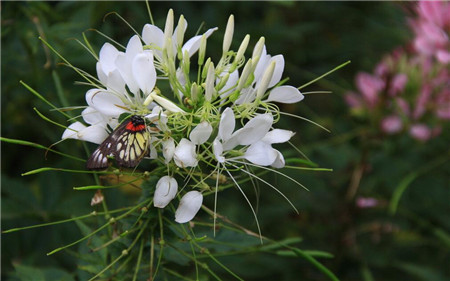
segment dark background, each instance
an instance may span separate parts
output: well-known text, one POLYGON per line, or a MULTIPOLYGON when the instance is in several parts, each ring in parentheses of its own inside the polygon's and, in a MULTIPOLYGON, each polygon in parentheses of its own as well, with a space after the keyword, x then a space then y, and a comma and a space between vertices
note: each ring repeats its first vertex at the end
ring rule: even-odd
MULTIPOLYGON (((404 192, 397 215, 389 215, 386 207, 394 191, 410 172, 421 167, 448 149, 448 133, 425 144, 416 142, 407 137, 362 141, 361 130, 366 125, 351 117, 343 98, 345 91, 353 89, 354 77, 358 71, 371 71, 382 55, 413 38, 405 20, 413 3, 383 2, 150 2, 155 25, 163 28, 168 9, 173 7, 176 20, 182 13, 189 23, 186 38, 193 37, 203 22, 201 32, 213 26, 220 27, 208 41, 208 55, 220 54, 223 34, 229 14, 235 15, 235 30, 232 48, 237 49, 245 34, 251 34, 250 51, 260 36, 265 36, 268 54, 284 54, 286 65, 283 77, 289 77, 289 85, 299 86, 351 59, 351 64, 303 90, 307 91, 332 90, 333 94, 311 94, 297 106, 284 106, 283 110, 309 118, 332 130, 329 134, 311 124, 286 117, 277 126, 297 131, 293 142, 321 167, 332 168, 333 172, 305 172, 285 171, 310 188, 309 193, 280 178, 273 179, 301 211, 297 216, 287 203, 268 188, 261 187, 258 212, 263 234, 273 239, 302 236, 300 248, 327 251, 335 258, 320 260, 342 280, 447 280, 450 243, 448 214, 450 210, 449 171, 445 166, 439 166, 418 177, 404 192), (357 209, 354 198, 346 198, 352 175, 362 165, 365 170, 356 196, 372 196, 382 203, 375 209, 357 209)), ((24 140, 48 146, 58 142, 64 129, 40 119, 33 108, 67 126, 66 120, 23 87, 18 81, 23 81, 57 106, 85 104, 84 97, 87 87, 73 84, 81 79, 74 71, 61 65, 61 60, 40 42, 38 36, 43 37, 72 64, 95 75, 95 59, 73 39, 81 40, 84 32, 97 53, 106 39, 90 29, 97 29, 124 45, 134 32, 116 16, 108 12, 117 12, 140 33, 149 19, 144 2, 2 2, 2 62, 1 133, 3 137, 24 140)), ((2 143, 2 230, 53 221, 88 213, 93 210, 89 203, 93 193, 74 191, 71 187, 94 184, 90 175, 51 172, 21 177, 24 172, 45 166, 83 169, 84 164, 30 147, 2 143)), ((80 238, 76 224, 69 224, 36 229, 2 235, 2 280, 38 280, 22 267, 38 269, 50 268, 74 273, 77 258, 69 252, 46 257, 48 251, 80 238)), ((260 254, 242 254, 221 260, 246 280, 326 280, 325 276, 302 259, 260 254)), ((252 215, 238 192, 229 190, 221 194, 219 212, 242 225, 256 231, 252 215)), ((126 206, 135 200, 135 195, 117 190, 108 193, 109 208, 126 206)), ((82 158, 87 157, 81 142, 71 140, 57 144, 54 148, 82 158)))

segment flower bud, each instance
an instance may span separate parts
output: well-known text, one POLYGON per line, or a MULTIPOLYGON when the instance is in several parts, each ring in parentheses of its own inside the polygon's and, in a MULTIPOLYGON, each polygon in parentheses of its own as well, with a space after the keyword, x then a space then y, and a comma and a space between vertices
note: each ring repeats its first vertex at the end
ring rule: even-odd
POLYGON ((172 177, 168 176, 163 176, 157 183, 153 201, 155 207, 162 208, 166 207, 170 202, 176 195, 178 191, 178 185, 176 180, 172 177))
POLYGON ((265 42, 265 38, 263 37, 261 37, 255 46, 254 49, 252 56, 253 62, 253 64, 256 68, 256 66, 258 63, 260 57, 261 57, 264 47, 265 42))
POLYGON ((215 91, 214 87, 215 79, 215 72, 214 63, 211 62, 209 65, 207 74, 206 79, 205 98, 206 101, 211 102, 213 95, 215 91))
POLYGON ((194 82, 191 86, 191 93, 190 97, 193 102, 196 102, 198 99, 199 90, 199 86, 194 82))
MULTIPOLYGON (((170 9, 167 16, 166 21, 164 32, 164 34, 167 41, 167 38, 172 37, 173 33, 174 23, 174 16, 173 11, 174 10, 170 9)), ((163 46, 167 48, 172 45, 165 45, 163 46)))
POLYGON ((200 47, 199 49, 198 62, 199 65, 202 65, 204 61, 206 50, 206 46, 207 38, 206 34, 203 34, 201 38, 200 47))
POLYGON ((229 15, 231 16, 229 17, 226 29, 223 42, 223 54, 225 55, 228 51, 230 47, 232 41, 234 30, 234 17, 233 15, 229 15))
POLYGON ((162 107, 167 110, 171 112, 185 112, 180 108, 176 105, 176 104, 169 100, 156 94, 155 92, 152 92, 151 95, 154 101, 160 105, 162 107))
POLYGON ((272 61, 266 69, 263 75, 261 82, 260 82, 258 87, 256 96, 258 100, 259 99, 262 98, 262 97, 266 91, 272 78, 276 63, 274 62, 276 61, 272 61))
POLYGON ((188 222, 193 219, 201 207, 202 205, 203 197, 201 193, 197 191, 192 191, 188 192, 181 198, 180 203, 176 211, 175 216, 175 221, 179 223, 184 223, 188 222))
POLYGON ((244 39, 241 44, 236 55, 235 60, 237 62, 239 62, 242 58, 248 46, 250 38, 250 35, 247 34, 244 38, 244 39))
POLYGON ((253 59, 249 59, 244 67, 244 68, 240 77, 239 80, 237 89, 240 90, 246 85, 246 82, 248 78, 251 73, 253 67, 252 60, 253 59))

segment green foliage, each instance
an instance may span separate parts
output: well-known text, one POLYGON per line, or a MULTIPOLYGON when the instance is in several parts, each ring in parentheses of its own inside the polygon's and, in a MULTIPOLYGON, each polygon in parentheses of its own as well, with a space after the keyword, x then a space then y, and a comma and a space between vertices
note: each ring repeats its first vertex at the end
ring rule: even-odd
MULTIPOLYGON (((306 88, 302 92, 332 90, 334 94, 310 94, 296 109, 286 105, 283 110, 308 118, 330 129, 331 135, 308 122, 287 118, 280 122, 280 127, 294 128, 300 133, 292 140, 312 161, 307 163, 287 162, 291 166, 302 165, 325 167, 334 170, 325 172, 284 169, 285 173, 309 188, 308 193, 282 176, 262 177, 279 187, 300 211, 300 216, 279 196, 261 183, 256 195, 250 184, 245 187, 253 202, 258 202, 258 214, 265 239, 261 246, 250 210, 239 192, 229 188, 220 194, 217 212, 225 217, 219 218, 215 238, 210 217, 205 209, 193 228, 164 220, 163 237, 159 231, 160 219, 158 211, 150 205, 147 212, 129 208, 141 195, 128 185, 103 190, 109 213, 102 205, 91 207, 90 201, 97 189, 73 190, 73 187, 110 186, 118 183, 106 175, 96 174, 101 180, 96 183, 92 174, 85 173, 83 160, 94 147, 70 140, 50 146, 60 140, 63 129, 41 119, 37 112, 64 126, 66 117, 51 108, 44 100, 51 101, 57 108, 84 103, 85 87, 73 83, 82 79, 61 61, 38 37, 42 38, 76 67, 95 75, 95 58, 75 40, 85 43, 83 31, 96 55, 105 40, 96 30, 125 45, 132 31, 112 11, 124 17, 138 32, 149 19, 143 2, 2 2, 2 104, 2 192, 2 231, 39 224, 48 226, 2 234, 2 280, 86 280, 108 268, 97 280, 146 280, 151 272, 156 273, 156 280, 335 280, 336 276, 341 280, 447 280, 450 276, 448 265, 450 244, 448 144, 450 130, 443 128, 442 136, 423 144, 404 137, 383 138, 372 133, 376 130, 351 118, 342 98, 344 91, 351 89, 356 71, 372 69, 381 56, 408 38, 402 8, 399 3, 326 2, 150 2, 155 23, 162 27, 168 9, 173 8, 176 15, 184 14, 193 30, 217 26, 222 27, 207 43, 220 51, 225 24, 230 13, 234 14, 236 22, 235 38, 242 39, 246 33, 252 34, 250 46, 262 35, 266 37, 266 45, 271 54, 283 53, 286 63, 285 74, 293 85, 302 85, 348 60, 353 63, 306 88), (380 202, 376 208, 358 209, 357 197, 374 197, 380 202), (19 80, 44 97, 39 99, 24 87, 19 80), (94 235, 70 247, 60 249, 96 231, 94 235), (109 223, 110 217, 122 217, 117 223, 109 223), (47 225, 62 220, 69 220, 64 224, 47 225), (122 253, 132 245, 129 255, 122 253)), ((142 199, 153 192, 156 180, 150 177, 142 187, 142 199)), ((205 206, 214 206, 210 196, 205 201, 205 206)), ((165 210, 165 217, 173 217, 173 210, 165 210)), ((62 113, 77 116, 74 110, 62 113)), ((141 207, 150 203, 140 200, 141 207)))

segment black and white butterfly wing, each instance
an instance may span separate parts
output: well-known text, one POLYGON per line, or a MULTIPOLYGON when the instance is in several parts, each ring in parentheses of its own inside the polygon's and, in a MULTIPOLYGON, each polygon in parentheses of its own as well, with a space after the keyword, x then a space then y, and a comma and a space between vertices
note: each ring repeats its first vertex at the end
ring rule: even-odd
POLYGON ((128 130, 118 138, 116 143, 116 147, 114 151, 114 154, 117 164, 122 167, 133 167, 137 166, 145 155, 148 154, 149 148, 149 142, 150 138, 149 134, 146 130, 136 131, 128 130))
POLYGON ((108 166, 108 156, 114 156, 114 148, 118 138, 123 134, 125 130, 126 124, 123 123, 117 127, 111 134, 111 135, 107 137, 91 155, 88 160, 86 165, 87 169, 91 170, 95 170, 106 169, 108 166))
POLYGON ((142 159, 149 151, 149 147, 150 135, 143 119, 138 116, 133 116, 121 123, 111 134, 91 155, 87 162, 87 168, 92 170, 105 169, 108 167, 108 156, 114 156, 119 167, 134 167, 138 165, 142 159))

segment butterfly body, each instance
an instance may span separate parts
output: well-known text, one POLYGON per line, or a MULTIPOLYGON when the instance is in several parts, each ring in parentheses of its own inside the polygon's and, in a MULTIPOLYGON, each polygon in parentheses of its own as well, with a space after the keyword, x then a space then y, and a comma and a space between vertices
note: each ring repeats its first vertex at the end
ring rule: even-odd
POLYGON ((119 167, 130 167, 131 168, 137 166, 145 155, 149 152, 150 135, 147 129, 147 127, 143 118, 134 114, 133 116, 123 122, 113 131, 109 137, 105 139, 95 151, 91 155, 87 162, 87 168, 93 170, 106 169, 108 166, 108 156, 114 156, 119 167))

